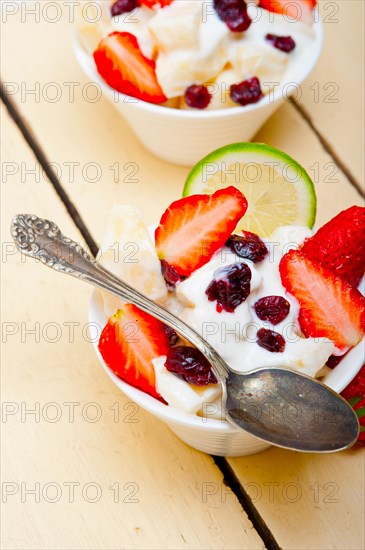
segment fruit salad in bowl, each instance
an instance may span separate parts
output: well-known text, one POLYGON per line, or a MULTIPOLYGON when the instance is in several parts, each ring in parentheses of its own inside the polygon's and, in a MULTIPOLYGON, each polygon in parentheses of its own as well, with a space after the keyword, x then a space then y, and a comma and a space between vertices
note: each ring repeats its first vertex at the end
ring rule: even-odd
MULTIPOLYGON (((243 163, 248 152, 263 163, 277 159, 275 193, 286 190, 286 197, 276 197, 265 191, 265 181, 254 186, 245 181, 245 195, 235 185, 219 188, 210 194, 194 192, 172 203, 163 214, 157 227, 147 229, 137 208, 132 205, 115 206, 110 214, 102 258, 105 267, 179 317, 203 336, 218 352, 234 372, 246 372, 259 367, 280 366, 319 378, 337 391, 342 391, 361 367, 364 352, 365 298, 357 288, 364 273, 365 251, 357 247, 365 228, 365 209, 356 205, 341 212, 317 231, 313 231, 315 203, 313 184, 306 173, 293 159, 276 150, 256 144, 237 144, 212 153, 210 158, 226 167, 228 159, 243 163), (300 178, 295 184, 300 193, 289 194, 290 181, 285 180, 289 163, 300 171, 300 178), (281 224, 283 206, 292 218, 292 224, 281 224), (271 207, 271 220, 265 218, 265 196, 271 207), (251 230, 261 223, 261 235, 251 230)), ((224 419, 221 388, 204 356, 171 329, 133 305, 124 303, 107 293, 95 291, 91 305, 90 320, 103 326, 97 352, 109 375, 129 397, 164 421, 185 441, 194 447, 209 453, 232 456, 253 453, 265 448, 267 444, 231 426, 224 419)), ((198 186, 199 170, 210 163, 207 157, 189 176, 186 189, 198 186)))
POLYGON ((117 0, 95 4, 95 18, 86 17, 81 6, 77 27, 76 55, 88 76, 100 85, 105 94, 125 117, 143 143, 151 150, 163 158, 181 164, 193 164, 207 152, 228 142, 240 139, 250 139, 272 112, 297 89, 315 65, 322 47, 322 31, 315 0, 271 0, 249 1, 243 0, 173 0, 157 2, 149 0, 117 0))

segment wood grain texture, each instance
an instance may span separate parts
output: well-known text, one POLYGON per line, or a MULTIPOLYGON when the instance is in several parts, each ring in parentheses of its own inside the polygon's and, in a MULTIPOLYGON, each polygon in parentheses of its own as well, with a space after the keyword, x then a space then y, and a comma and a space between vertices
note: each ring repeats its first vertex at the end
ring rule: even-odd
MULTIPOLYGON (((5 289, 2 301, 2 397, 3 403, 2 434, 2 549, 26 549, 203 548, 263 548, 263 544, 232 492, 223 484, 222 475, 210 457, 186 446, 162 423, 126 399, 103 372, 89 341, 98 334, 86 325, 90 288, 78 281, 56 273, 28 258, 25 263, 14 249, 9 232, 10 221, 15 213, 30 212, 53 219, 68 236, 77 239, 79 235, 67 213, 48 183, 21 183, 10 178, 2 181, 2 229, 3 243, 2 284, 5 289)), ((34 161, 14 125, 2 110, 2 129, 7 139, 3 142, 2 159, 9 167, 34 161)))
POLYGON ((365 64, 363 43, 364 39, 364 16, 365 6, 364 2, 357 0, 336 0, 332 1, 320 1, 319 5, 324 29, 324 45, 323 52, 316 67, 301 87, 302 95, 299 101, 304 107, 315 125, 341 160, 349 168, 364 190, 364 121, 365 117, 364 106, 364 71, 365 64))
MULTIPOLYGON (((64 417, 58 422, 22 423, 20 414, 11 415, 3 430, 7 441, 3 457, 8 480, 45 483, 75 481, 83 485, 92 481, 101 485, 104 494, 97 504, 84 501, 79 487, 75 489, 75 504, 61 499, 59 503, 33 502, 31 496, 23 505, 18 495, 10 496, 3 513, 3 547, 8 548, 260 548, 262 544, 231 494, 226 489, 211 459, 184 446, 163 424, 139 410, 136 423, 122 421, 134 410, 101 371, 90 345, 82 339, 89 294, 88 288, 34 265, 23 266, 15 255, 5 265, 4 280, 8 288, 4 306, 7 321, 17 323, 58 323, 63 329, 60 342, 35 341, 31 335, 22 343, 20 333, 8 338, 4 400, 19 403, 79 402, 73 424, 67 420, 67 406, 61 407, 64 417), (122 500, 128 496, 125 483, 138 483, 138 503, 113 502, 112 483, 120 483, 122 500), (99 423, 86 422, 81 408, 92 401, 100 405, 103 414, 99 423), (69 343, 66 322, 77 322, 74 343, 69 343), (114 422, 114 402, 122 420, 114 422), (202 496, 204 482, 205 492, 218 490, 216 494, 202 496)), ((96 240, 102 241, 107 213, 118 202, 135 202, 149 224, 156 221, 167 205, 179 196, 188 170, 162 162, 146 151, 111 105, 102 99, 92 103, 85 94, 92 91, 73 57, 70 36, 72 26, 63 5, 63 19, 52 24, 41 18, 38 24, 31 15, 22 24, 20 12, 9 17, 2 36, 8 53, 3 62, 3 79, 38 136, 50 160, 55 162, 60 177, 96 240), (32 64, 27 62, 19 44, 19 34, 31 53, 32 64), (61 91, 61 98, 53 103, 49 99, 56 89, 61 91)), ((258 455, 228 461, 276 538, 285 549, 362 548, 364 533, 363 518, 364 454, 356 450, 334 455, 314 456, 273 449, 258 455), (302 493, 295 503, 296 489, 302 493), (256 500, 255 489, 263 494, 256 500)), ((361 22, 363 2, 340 0, 340 23, 325 27, 326 43, 320 63, 304 87, 302 103, 340 157, 360 179, 363 172, 361 143, 363 130, 360 101, 363 84, 359 79, 355 89, 347 75, 362 75, 361 22), (318 81, 320 91, 328 81, 339 82, 339 104, 313 102, 313 91, 308 88, 318 81)), ((265 125, 255 138, 284 150, 304 165, 315 182, 318 200, 318 226, 346 207, 363 201, 294 107, 288 101, 265 125)), ((7 201, 3 217, 5 236, 9 218, 17 211, 33 210, 56 221, 69 236, 81 239, 15 130, 10 126, 6 148, 7 160, 17 164, 18 172, 7 175, 8 185, 3 186, 7 201)))
POLYGON ((253 456, 229 459, 230 464, 251 497, 258 511, 265 519, 268 526, 275 535, 280 547, 291 550, 314 549, 336 549, 361 550, 364 544, 364 479, 365 465, 363 449, 356 447, 348 451, 328 455, 302 454, 273 448, 253 456))

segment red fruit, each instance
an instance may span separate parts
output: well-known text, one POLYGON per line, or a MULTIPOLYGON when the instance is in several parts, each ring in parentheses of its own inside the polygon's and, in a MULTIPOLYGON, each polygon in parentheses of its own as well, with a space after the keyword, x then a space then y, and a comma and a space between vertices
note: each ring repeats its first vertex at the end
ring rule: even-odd
POLYGON ((279 324, 286 318, 289 313, 290 309, 290 305, 288 301, 281 296, 271 295, 260 298, 254 305, 254 307, 256 314, 260 320, 267 321, 275 325, 279 324))
POLYGON ((112 5, 110 11, 111 9, 111 13, 112 17, 118 16, 123 14, 126 13, 130 12, 135 9, 140 5, 139 0, 116 0, 112 5))
POLYGON ((230 87, 230 96, 233 101, 243 106, 256 103, 260 100, 263 96, 259 79, 257 77, 253 77, 236 84, 232 84, 230 87))
POLYGON ((340 394, 347 400, 356 397, 365 397, 365 363, 360 370, 350 383, 346 387, 340 394))
POLYGON ((230 312, 234 312, 239 305, 246 300, 250 293, 250 285, 252 273, 248 265, 244 263, 239 262, 226 266, 224 266, 215 271, 213 275, 213 279, 210 283, 205 292, 208 297, 209 301, 216 301, 216 308, 217 312, 225 311, 230 312))
POLYGON ((285 340, 281 334, 271 330, 262 328, 257 331, 257 344, 261 347, 271 352, 276 353, 280 353, 284 352, 286 343, 285 344, 285 340))
POLYGON ((360 433, 358 439, 358 443, 365 445, 365 366, 364 364, 355 377, 346 388, 342 391, 341 395, 347 400, 356 412, 359 420, 360 426, 360 433))
POLYGON ((365 271, 365 248, 363 244, 365 233, 365 207, 353 206, 341 212, 335 217, 318 230, 316 234, 305 242, 301 249, 306 256, 318 262, 335 273, 341 276, 354 286, 358 285, 365 271))
POLYGON ((193 108, 201 109, 205 109, 209 104, 211 100, 211 95, 206 87, 207 86, 194 84, 188 87, 185 91, 184 97, 187 105, 193 108))
POLYGON ((155 7, 159 8, 163 8, 171 4, 173 0, 140 0, 140 3, 151 9, 155 7))
POLYGON ((259 236, 251 232, 242 230, 242 236, 234 234, 230 236, 225 245, 230 248, 235 254, 243 258, 251 260, 254 264, 262 261, 268 253, 268 250, 266 246, 259 236))
POLYGON ((280 36, 273 34, 266 34, 265 39, 271 43, 274 47, 285 53, 289 53, 293 50, 294 50, 296 45, 294 40, 289 36, 280 36))
POLYGON ((336 367, 344 358, 347 354, 349 352, 347 352, 342 355, 331 355, 328 359, 325 365, 332 369, 336 367))
POLYGON ((98 348, 107 366, 121 379, 133 386, 164 402, 163 398, 157 393, 155 382, 155 372, 151 359, 166 355, 169 349, 169 341, 163 323, 131 304, 125 304, 116 314, 109 319, 101 334, 98 348))
POLYGON ((246 0, 214 0, 214 7, 219 18, 226 23, 229 29, 233 32, 242 32, 247 30, 250 26, 252 21, 248 14, 246 0))
POLYGON ((161 260, 161 272, 165 280, 167 286, 169 290, 174 290, 177 283, 181 281, 182 277, 164 260, 161 260))
POLYGON ((301 251, 292 250, 283 256, 279 266, 282 282, 287 291, 297 299, 300 305, 299 322, 305 337, 325 337, 332 341, 336 346, 343 353, 360 341, 365 329, 365 299, 359 291, 342 278, 304 255, 301 251))
POLYGON ((152 103, 161 103, 167 100, 157 80, 155 72, 155 62, 147 58, 142 54, 135 36, 126 32, 113 32, 101 41, 93 54, 97 69, 100 74, 110 87, 120 92, 139 99, 152 103))
POLYGON ((259 7, 275 13, 281 14, 293 19, 302 21, 308 24, 312 24, 314 19, 313 11, 317 3, 316 0, 259 0, 259 7))
POLYGON ((188 383, 200 386, 204 386, 210 384, 216 384, 217 380, 211 368, 210 364, 203 354, 196 348, 185 346, 171 347, 166 358, 165 366, 167 370, 176 374, 188 383))
POLYGON ((156 248, 159 258, 166 261, 180 276, 188 276, 194 271, 209 261, 215 252, 223 246, 247 210, 247 202, 241 191, 231 186, 217 191, 213 195, 199 194, 180 199, 172 203, 168 209, 163 214, 155 233, 156 248))

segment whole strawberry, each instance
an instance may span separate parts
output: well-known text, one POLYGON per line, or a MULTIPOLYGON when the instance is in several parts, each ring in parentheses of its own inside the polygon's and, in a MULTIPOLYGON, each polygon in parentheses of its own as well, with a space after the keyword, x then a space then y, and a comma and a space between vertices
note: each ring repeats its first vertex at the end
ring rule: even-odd
POLYGON ((363 245, 365 234, 365 207, 353 206, 341 212, 318 230, 316 234, 305 242, 300 250, 310 259, 318 262, 324 267, 341 276, 353 286, 357 287, 365 271, 365 248, 363 245))
POLYGON ((358 417, 360 425, 360 433, 358 439, 358 443, 361 445, 365 445, 365 365, 363 365, 359 372, 346 388, 345 388, 341 394, 349 403, 355 411, 358 417))

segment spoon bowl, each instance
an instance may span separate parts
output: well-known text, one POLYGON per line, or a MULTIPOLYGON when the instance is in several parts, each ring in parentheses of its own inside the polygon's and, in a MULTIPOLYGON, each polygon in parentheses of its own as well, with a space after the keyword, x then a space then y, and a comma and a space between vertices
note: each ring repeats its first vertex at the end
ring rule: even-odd
POLYGON ((282 368, 262 368, 242 374, 232 371, 215 349, 194 330, 168 311, 116 277, 97 263, 79 244, 64 236, 55 223, 30 214, 19 214, 13 220, 11 230, 17 248, 23 253, 58 271, 74 276, 99 288, 110 292, 125 301, 133 304, 171 327, 203 353, 212 366, 212 370, 222 386, 224 412, 228 421, 239 428, 269 443, 294 450, 312 452, 328 452, 345 449, 355 443, 359 432, 359 424, 355 413, 347 402, 325 385, 307 376, 282 368))
POLYGON ((295 444, 295 450, 309 452, 330 452, 347 448, 350 440, 355 441, 359 432, 352 408, 330 388, 319 382, 313 388, 313 378, 290 370, 271 367, 250 372, 245 375, 229 372, 226 382, 227 391, 226 418, 234 425, 249 432, 259 438, 277 446, 292 449, 295 444), (270 439, 267 438, 267 430, 270 434, 270 439))

